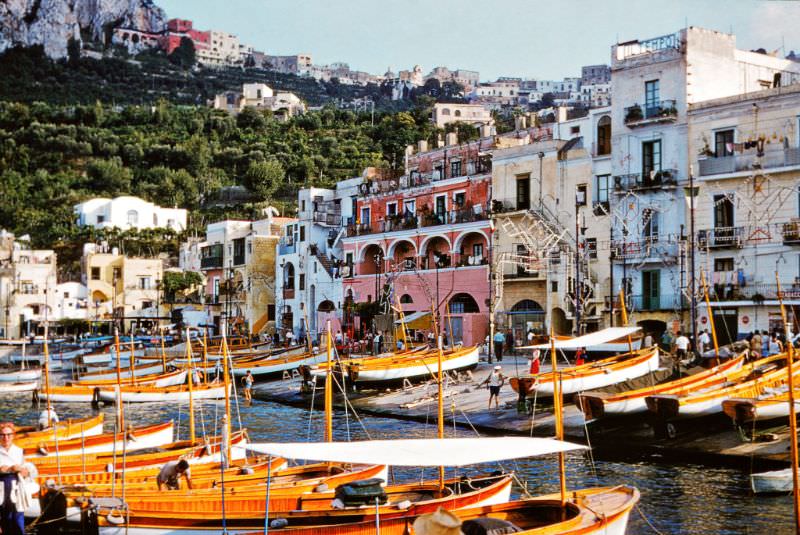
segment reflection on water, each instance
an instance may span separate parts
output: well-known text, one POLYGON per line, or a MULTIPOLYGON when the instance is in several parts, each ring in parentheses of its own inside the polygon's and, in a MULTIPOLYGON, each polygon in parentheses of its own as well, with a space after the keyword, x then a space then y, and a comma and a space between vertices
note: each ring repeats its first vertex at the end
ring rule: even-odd
MULTIPOLYGON (((792 533, 792 503, 789 497, 755 497, 750 494, 748 474, 729 468, 711 468, 693 464, 664 464, 657 459, 646 462, 590 461, 585 453, 572 453, 567 456, 568 487, 627 484, 636 486, 642 494, 640 509, 661 533, 726 534, 792 533)), ((308 410, 257 401, 251 407, 242 406, 233 419, 235 426, 240 417, 253 441, 303 441, 322 437, 322 413, 315 411, 310 420, 308 410)), ((338 413, 334 419, 334 430, 337 440, 375 438, 418 438, 435 436, 436 426, 383 418, 362 416, 360 422, 350 414, 338 413)), ((551 458, 536 458, 504 463, 506 468, 515 470, 533 494, 558 491, 557 463, 551 458)), ((187 407, 164 406, 156 404, 137 404, 126 408, 127 421, 139 425, 173 419, 178 425, 181 439, 188 436, 187 407)), ((3 419, 12 419, 21 424, 34 424, 38 414, 24 397, 0 397, 0 409, 3 419)), ((197 427, 212 433, 224 409, 222 403, 205 402, 196 417, 197 427)), ((399 480, 436 478, 436 470, 396 469, 393 475, 399 480)), ((59 404, 57 408, 61 418, 88 416, 89 406, 59 404)), ((635 510, 631 518, 629 533, 640 534, 655 533, 635 510)), ((447 436, 474 436, 472 432, 450 428, 447 436)), ((108 428, 114 417, 114 407, 104 407, 108 428)), ((484 466, 458 472, 465 473, 481 470, 496 470, 497 466, 484 466)))

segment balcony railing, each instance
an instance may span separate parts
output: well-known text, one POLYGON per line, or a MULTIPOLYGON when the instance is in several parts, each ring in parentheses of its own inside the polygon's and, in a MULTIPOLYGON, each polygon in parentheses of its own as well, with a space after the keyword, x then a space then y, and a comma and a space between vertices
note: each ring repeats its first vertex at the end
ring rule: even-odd
POLYGON ((773 169, 800 165, 800 148, 795 147, 781 150, 775 150, 766 152, 761 155, 756 151, 748 154, 738 154, 716 157, 710 157, 698 161, 699 175, 706 176, 732 173, 757 169, 773 169))
POLYGON ((800 219, 797 219, 784 224, 783 223, 782 229, 783 244, 787 245, 800 245, 800 219))
POLYGON ((456 224, 487 220, 489 214, 482 209, 477 213, 474 208, 448 211, 450 212, 389 216, 382 221, 347 225, 347 237, 414 229, 449 224, 456 224))
MULTIPOLYGON (((739 285, 738 283, 715 283, 709 284, 709 299, 712 301, 751 301, 758 303, 767 300, 773 301, 778 299, 778 290, 776 284, 764 284, 760 283, 743 285, 739 285)), ((793 284, 781 284, 782 299, 793 300, 800 299, 800 281, 796 280, 793 284)))
MULTIPOLYGON (((676 293, 674 294, 663 294, 655 296, 637 295, 630 295, 626 297, 626 306, 631 311, 651 311, 674 310, 680 309, 687 304, 681 295, 676 293)), ((616 309, 622 305, 617 297, 614 301, 616 309)))
POLYGON ((742 248, 744 239, 744 227, 714 227, 716 228, 699 230, 697 234, 698 246, 702 248, 742 248))
POLYGON ((621 193, 629 191, 662 188, 671 188, 677 185, 678 170, 674 169, 663 169, 645 174, 638 173, 619 175, 614 176, 614 193, 621 193))
POLYGON ((245 255, 246 254, 243 253, 239 254, 234 254, 233 257, 233 265, 239 266, 245 264, 245 255))
POLYGON ((673 122, 677 120, 677 104, 675 100, 664 100, 654 103, 649 103, 644 106, 636 104, 632 106, 625 108, 625 114, 624 121, 627 126, 635 126, 661 122, 673 122))
POLYGON ((201 258, 201 269, 208 269, 223 268, 223 258, 220 254, 220 256, 209 256, 201 258))
POLYGON ((316 223, 327 226, 339 226, 342 222, 342 217, 340 211, 332 211, 328 212, 315 212, 313 215, 313 221, 316 223))
POLYGON ((673 237, 666 236, 655 236, 636 241, 613 241, 611 245, 611 250, 616 261, 639 260, 651 258, 657 258, 665 260, 671 258, 677 258, 678 254, 678 244, 673 237))

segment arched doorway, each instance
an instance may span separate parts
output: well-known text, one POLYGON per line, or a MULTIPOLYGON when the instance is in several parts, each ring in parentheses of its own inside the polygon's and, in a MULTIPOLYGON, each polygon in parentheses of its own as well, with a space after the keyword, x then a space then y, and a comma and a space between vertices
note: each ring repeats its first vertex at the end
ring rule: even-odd
POLYGON ((506 314, 511 328, 514 340, 521 340, 524 344, 527 340, 527 332, 532 331, 536 334, 545 334, 545 312, 539 303, 533 300, 527 299, 517 301, 506 314))
MULTIPOLYGON (((667 327, 666 322, 660 320, 650 319, 637 321, 637 326, 641 327, 641 331, 640 333, 643 339, 648 333, 652 336, 654 343, 658 343, 667 327)), ((665 348, 668 352, 671 348, 665 348)))
POLYGON ((572 321, 567 319, 565 311, 557 306, 552 309, 551 315, 552 327, 556 335, 572 335, 572 321))

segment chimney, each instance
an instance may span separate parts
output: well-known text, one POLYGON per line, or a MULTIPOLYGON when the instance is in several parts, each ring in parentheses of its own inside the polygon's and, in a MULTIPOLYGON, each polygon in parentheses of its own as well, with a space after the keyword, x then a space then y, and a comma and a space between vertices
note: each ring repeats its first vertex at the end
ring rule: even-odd
POLYGON ((428 144, 427 140, 419 140, 417 145, 417 149, 419 153, 423 153, 428 151, 428 144))
POLYGON ((567 121, 567 117, 568 107, 566 106, 558 106, 556 109, 556 122, 558 123, 562 123, 567 121))
POLYGON ((448 146, 456 145, 458 142, 457 132, 451 132, 446 134, 446 140, 445 145, 448 146))

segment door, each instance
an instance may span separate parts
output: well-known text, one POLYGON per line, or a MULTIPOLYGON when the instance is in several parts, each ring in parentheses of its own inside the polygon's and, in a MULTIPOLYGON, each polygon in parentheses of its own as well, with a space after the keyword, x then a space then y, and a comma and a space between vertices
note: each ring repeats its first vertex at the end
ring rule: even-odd
POLYGON ((713 314, 714 328, 716 332, 717 341, 719 346, 727 345, 737 340, 738 336, 738 308, 713 309, 713 314))
POLYGON ((528 175, 516 179, 516 208, 519 210, 526 210, 530 208, 530 179, 528 175))
POLYGON ((714 245, 719 246, 731 245, 735 240, 734 217, 734 206, 731 198, 727 195, 714 195, 714 245))
POLYGON ((463 317, 451 317, 449 321, 451 328, 452 326, 451 341, 452 344, 459 343, 463 343, 463 317))
POLYGON ((660 270, 648 270, 642 272, 642 295, 643 297, 642 310, 658 310, 660 307, 660 270))

